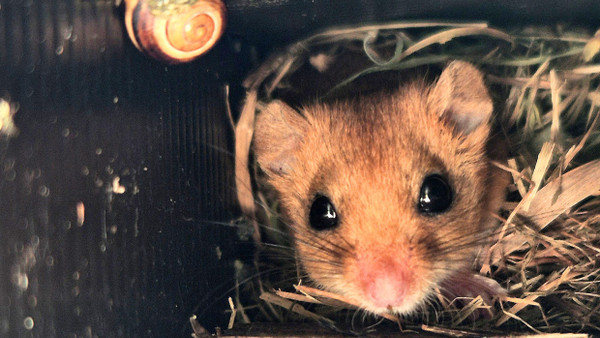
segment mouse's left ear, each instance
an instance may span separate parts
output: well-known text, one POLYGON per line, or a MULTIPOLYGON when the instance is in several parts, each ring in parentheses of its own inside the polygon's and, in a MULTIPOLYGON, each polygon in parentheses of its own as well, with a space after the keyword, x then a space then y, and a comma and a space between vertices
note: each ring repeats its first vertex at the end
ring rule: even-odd
POLYGON ((484 83, 482 74, 472 64, 462 61, 453 61, 445 68, 430 94, 429 101, 435 109, 440 109, 443 118, 448 120, 455 125, 456 129, 465 134, 469 134, 481 125, 488 125, 493 111, 493 104, 484 83))
POLYGON ((300 148, 309 125, 302 115, 291 107, 279 100, 275 100, 262 109, 256 120, 254 136, 254 153, 261 168, 268 174, 272 176, 283 176, 289 173, 296 159, 297 152, 300 148))

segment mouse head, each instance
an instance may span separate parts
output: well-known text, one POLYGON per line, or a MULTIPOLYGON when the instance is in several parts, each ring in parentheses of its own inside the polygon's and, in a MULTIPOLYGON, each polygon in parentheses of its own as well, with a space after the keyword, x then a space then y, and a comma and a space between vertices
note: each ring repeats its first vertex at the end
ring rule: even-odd
POLYGON ((391 310, 397 313, 411 313, 447 278, 471 263, 475 247, 482 241, 483 225, 488 218, 487 181, 489 162, 484 151, 490 130, 489 123, 493 107, 479 71, 466 62, 454 61, 447 66, 435 84, 429 85, 419 81, 408 84, 393 93, 382 93, 331 104, 316 104, 297 111, 279 101, 271 102, 258 116, 255 129, 254 150, 259 164, 278 193, 282 210, 290 224, 290 228, 302 267, 316 284, 323 288, 353 299, 365 309, 377 313, 391 310))

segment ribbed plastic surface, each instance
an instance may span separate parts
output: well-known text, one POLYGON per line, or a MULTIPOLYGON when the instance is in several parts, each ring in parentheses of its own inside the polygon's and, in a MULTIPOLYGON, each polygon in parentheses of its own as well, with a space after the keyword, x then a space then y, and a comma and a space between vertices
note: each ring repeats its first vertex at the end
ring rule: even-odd
POLYGON ((223 324, 226 292, 232 283, 235 234, 231 229, 209 221, 229 221, 235 208, 233 189, 231 146, 232 138, 224 100, 228 57, 217 50, 199 62, 177 67, 168 67, 147 58, 134 49, 125 34, 121 14, 112 1, 38 0, 0 0, 0 96, 20 105, 14 121, 21 134, 13 138, 0 137, 0 337, 51 337, 100 336, 186 337, 190 334, 189 315, 202 313, 201 322, 208 327, 223 324))
POLYGON ((233 285, 232 260, 241 255, 235 231, 214 221, 229 221, 235 214, 232 147, 232 136, 224 102, 225 84, 230 82, 234 91, 247 72, 248 53, 235 53, 234 37, 265 47, 257 54, 329 26, 404 19, 489 20, 494 24, 571 22, 597 25, 600 12, 598 0, 546 1, 417 0, 413 1, 367 0, 272 0, 227 0, 229 20, 223 44, 195 63, 170 68, 142 56, 128 41, 123 27, 122 8, 116 8, 113 0, 0 0, 0 97, 20 104, 14 120, 21 133, 13 138, 0 137, 0 337, 114 337, 186 337, 191 333, 188 317, 195 312, 206 327, 225 324, 226 291, 233 285))
POLYGON ((552 25, 560 22, 597 27, 600 16, 600 2, 596 0, 497 0, 490 1, 480 0, 307 0, 273 0, 267 1, 245 0, 228 0, 229 33, 243 36, 254 43, 264 45, 283 42, 301 38, 330 26, 352 25, 358 22, 367 23, 401 20, 468 20, 487 21, 494 25, 506 26, 511 25, 533 24, 552 25))

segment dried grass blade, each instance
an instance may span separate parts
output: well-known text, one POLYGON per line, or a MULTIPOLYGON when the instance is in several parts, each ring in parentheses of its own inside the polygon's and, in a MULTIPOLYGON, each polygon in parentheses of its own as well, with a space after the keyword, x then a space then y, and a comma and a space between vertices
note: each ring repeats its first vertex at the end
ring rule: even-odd
POLYGON ((509 120, 509 122, 511 125, 515 123, 520 115, 519 113, 526 93, 526 89, 530 87, 535 86, 538 81, 543 73, 545 72, 549 65, 551 60, 548 56, 543 63, 539 66, 535 73, 531 76, 527 82, 521 89, 521 93, 515 105, 513 113, 509 120))
MULTIPOLYGON (((527 87, 530 79, 521 77, 502 77, 490 74, 486 74, 486 78, 495 83, 517 87, 527 87)), ((545 89, 550 89, 550 85, 549 81, 540 78, 537 84, 538 88, 545 89)))
MULTIPOLYGON (((352 306, 356 308, 360 308, 360 305, 357 304, 350 299, 346 297, 336 294, 322 290, 308 287, 300 285, 294 286, 298 291, 306 294, 311 296, 329 298, 352 306)), ((399 319, 395 316, 389 313, 383 313, 378 315, 391 321, 400 324, 399 319)))
POLYGON ((305 294, 301 294, 289 292, 278 290, 276 290, 275 293, 277 295, 284 298, 296 301, 300 301, 310 303, 318 304, 322 304, 322 302, 315 298, 307 295, 305 294))
MULTIPOLYGON (((527 296, 514 305, 510 310, 504 310, 504 315, 497 321, 495 325, 498 326, 502 325, 505 322, 511 317, 516 316, 516 313, 520 311, 526 307, 533 304, 538 307, 542 310, 541 304, 534 302, 540 295, 533 295, 527 296)), ((556 278, 550 279, 546 283, 539 287, 537 291, 541 293, 549 291, 556 288, 564 282, 570 280, 581 273, 577 272, 572 272, 570 268, 566 268, 561 275, 556 278)), ((516 301, 518 300, 512 297, 511 301, 516 301)))
POLYGON ((521 215, 526 217, 532 220, 536 223, 540 230, 544 228, 561 214, 584 199, 600 191, 600 160, 594 160, 578 167, 547 183, 546 186, 539 191, 531 202, 528 211, 520 211, 521 215))
POLYGON ((537 160, 531 179, 533 183, 530 189, 530 194, 527 195, 527 199, 523 202, 522 209, 524 211, 528 211, 531 202, 534 198, 540 187, 545 176, 549 166, 552 160, 553 152, 556 145, 552 142, 546 142, 542 147, 537 160))
POLYGON ((233 303, 233 301, 231 297, 229 297, 228 299, 229 307, 230 305, 231 314, 227 328, 228 329, 232 329, 234 325, 237 312, 235 307, 233 303))
POLYGON ((254 131, 254 124, 257 100, 257 90, 252 90, 247 93, 246 100, 241 115, 235 128, 235 173, 236 191, 239 204, 242 211, 252 221, 254 229, 253 237, 256 243, 260 245, 261 241, 259 226, 255 218, 256 211, 249 167, 249 159, 250 147, 254 131))
POLYGON ((518 170, 518 166, 517 162, 514 158, 510 158, 508 161, 508 167, 512 170, 509 170, 512 176, 518 191, 522 198, 526 195, 528 190, 527 189, 524 184, 523 180, 525 180, 531 184, 532 184, 532 181, 524 175, 518 170))
POLYGON ((583 66, 572 69, 572 72, 576 74, 593 74, 600 73, 600 65, 586 65, 588 66, 583 66))
POLYGON ((596 55, 600 52, 600 30, 598 30, 592 38, 588 40, 582 52, 583 59, 586 63, 587 62, 591 61, 594 57, 596 55))
POLYGON ((568 151, 565 157, 563 168, 566 168, 577 154, 582 150, 585 144, 590 136, 592 132, 596 131, 600 120, 600 112, 598 112, 595 117, 590 127, 583 136, 579 143, 568 151))
POLYGON ((451 58, 447 55, 429 55, 422 57, 414 57, 405 61, 399 62, 397 58, 391 64, 387 64, 384 66, 375 66, 367 68, 352 75, 334 86, 325 96, 329 95, 334 92, 348 85, 359 77, 376 72, 390 70, 392 69, 397 70, 413 68, 424 65, 440 63, 448 61, 451 58))
POLYGON ((472 332, 461 330, 452 329, 446 328, 429 326, 425 324, 422 324, 421 327, 422 330, 427 332, 431 332, 436 334, 440 334, 444 336, 451 337, 479 337, 482 335, 479 333, 472 332))
POLYGON ((277 290, 275 293, 279 296, 292 300, 310 303, 325 305, 339 309, 354 309, 358 307, 354 305, 349 305, 348 303, 337 300, 331 298, 319 297, 319 299, 305 293, 301 294, 288 292, 277 290))
POLYGON ((551 140, 555 142, 559 133, 560 125, 560 117, 561 109, 559 109, 560 103, 560 92, 561 86, 559 86, 559 81, 556 74, 556 72, 553 68, 550 72, 551 97, 552 105, 552 113, 551 136, 551 140))
POLYGON ((328 42, 328 38, 333 37, 340 40, 340 36, 354 35, 357 33, 362 33, 379 30, 391 30, 415 28, 451 27, 461 27, 484 28, 488 27, 487 22, 476 22, 472 23, 456 22, 424 21, 420 21, 412 22, 408 21, 404 22, 383 24, 362 26, 358 27, 340 27, 331 29, 308 38, 303 42, 310 43, 324 39, 328 42))
POLYGON ((458 28, 446 30, 432 35, 414 44, 403 52, 397 60, 401 60, 414 53, 426 47, 436 43, 443 44, 455 38, 464 36, 477 35, 486 35, 507 41, 512 43, 513 41, 511 36, 499 30, 485 27, 465 27, 461 28, 458 28))
POLYGON ((294 285, 297 291, 302 293, 308 296, 315 297, 321 297, 336 300, 358 308, 360 307, 359 305, 354 303, 351 299, 345 297, 334 293, 301 285, 294 285))
MULTIPOLYGON (((575 101, 580 94, 576 91, 571 91, 568 96, 561 101, 559 97, 557 99, 558 105, 553 104, 553 108, 550 114, 545 114, 543 117, 543 124, 552 123, 552 126, 554 126, 555 120, 560 122, 560 116, 565 109, 572 103, 575 101)), ((559 89, 559 95, 566 92, 559 89)), ((560 134, 558 127, 557 129, 557 133, 560 134)), ((557 123, 557 127, 561 125, 557 123)))
MULTIPOLYGON (((490 266, 493 265, 497 265, 503 259, 507 257, 513 253, 524 249, 528 241, 529 237, 524 235, 520 233, 512 233, 502 237, 501 239, 490 248, 489 261, 486 265, 490 266)), ((479 273, 488 273, 490 270, 483 271, 483 270, 479 273)), ((490 267, 486 268, 489 269, 490 267)))
POLYGON ((525 325, 530 329, 538 334, 538 335, 535 336, 542 335, 543 333, 535 328, 525 320, 522 318, 513 313, 504 311, 505 316, 507 319, 510 318, 514 319, 518 321, 519 321, 525 325))
POLYGON ((259 298, 266 302, 285 308, 300 315, 304 317, 313 319, 320 322, 329 324, 330 326, 334 326, 334 321, 307 310, 301 305, 289 300, 268 292, 263 292, 259 298))
POLYGON ((581 47, 575 47, 563 53, 553 54, 547 54, 539 56, 533 57, 529 57, 518 59, 511 59, 507 60, 503 59, 495 60, 484 60, 482 63, 493 65, 503 66, 518 67, 523 67, 537 65, 542 63, 549 59, 550 60, 558 59, 571 56, 580 54, 583 48, 581 47))
POLYGON ((458 326, 459 324, 463 322, 468 318, 474 316, 474 313, 479 310, 486 310, 491 312, 490 307, 483 299, 480 295, 471 300, 468 304, 461 308, 456 316, 452 320, 451 326, 454 327, 458 326))

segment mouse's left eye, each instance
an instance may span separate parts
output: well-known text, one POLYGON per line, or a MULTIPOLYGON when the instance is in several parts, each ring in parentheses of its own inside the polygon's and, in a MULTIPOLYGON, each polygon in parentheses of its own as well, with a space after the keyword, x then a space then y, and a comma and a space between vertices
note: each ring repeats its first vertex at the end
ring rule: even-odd
POLYGON ((338 225, 338 214, 329 198, 323 195, 318 194, 313 201, 310 210, 309 215, 309 219, 310 225, 313 229, 318 230, 325 230, 333 228, 338 225))
POLYGON ((426 177, 425 178, 420 189, 420 193, 418 207, 421 212, 427 214, 437 214, 445 211, 450 207, 453 198, 450 186, 446 178, 438 174, 433 174, 426 177))

